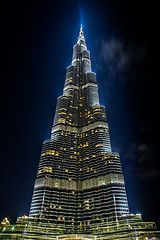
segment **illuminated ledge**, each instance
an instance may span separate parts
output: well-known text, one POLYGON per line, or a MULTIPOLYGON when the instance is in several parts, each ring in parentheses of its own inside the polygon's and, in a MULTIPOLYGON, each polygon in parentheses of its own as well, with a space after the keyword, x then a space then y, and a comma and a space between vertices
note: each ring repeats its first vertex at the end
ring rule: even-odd
POLYGON ((70 180, 54 178, 50 177, 46 178, 47 177, 41 177, 36 180, 34 188, 46 187, 63 189, 79 191, 82 191, 86 189, 97 188, 103 185, 118 184, 124 184, 124 179, 122 174, 114 173, 110 173, 103 176, 95 177, 93 177, 93 178, 81 181, 70 180))
POLYGON ((79 127, 66 126, 63 124, 59 124, 55 126, 53 126, 51 133, 62 130, 65 131, 73 132, 74 133, 81 133, 94 129, 98 127, 103 127, 108 129, 108 123, 106 122, 98 121, 96 122, 95 122, 81 128, 82 127, 77 128, 79 127))
POLYGON ((106 122, 98 121, 96 122, 95 122, 81 128, 81 131, 82 133, 96 128, 99 127, 103 127, 108 129, 108 123, 106 122))
MULTIPOLYGON (((92 83, 90 82, 82 86, 82 89, 89 87, 94 87, 98 88, 98 87, 97 83, 92 83)), ((63 91, 67 90, 68 89, 75 89, 79 90, 80 88, 77 86, 73 85, 69 85, 65 87, 64 87, 63 91)))
POLYGON ((88 82, 88 83, 82 86, 82 89, 89 87, 89 86, 98 88, 98 87, 97 83, 92 83, 88 82))
POLYGON ((58 236, 55 238, 58 240, 76 240, 80 239, 89 240, 96 240, 96 236, 94 235, 89 235, 91 234, 85 235, 87 234, 68 234, 64 235, 58 236))
POLYGON ((63 91, 67 90, 68 89, 75 89, 79 90, 79 87, 74 85, 69 85, 65 87, 64 87, 63 91))

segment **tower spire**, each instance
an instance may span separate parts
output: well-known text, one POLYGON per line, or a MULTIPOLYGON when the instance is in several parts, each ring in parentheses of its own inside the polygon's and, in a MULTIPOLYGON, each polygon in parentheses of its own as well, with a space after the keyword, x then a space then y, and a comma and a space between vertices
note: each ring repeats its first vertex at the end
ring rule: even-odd
POLYGON ((81 26, 80 31, 82 31, 82 23, 81 26))
POLYGON ((84 43, 85 45, 85 40, 84 33, 82 27, 82 23, 81 25, 79 35, 77 43, 80 44, 80 43, 84 43))

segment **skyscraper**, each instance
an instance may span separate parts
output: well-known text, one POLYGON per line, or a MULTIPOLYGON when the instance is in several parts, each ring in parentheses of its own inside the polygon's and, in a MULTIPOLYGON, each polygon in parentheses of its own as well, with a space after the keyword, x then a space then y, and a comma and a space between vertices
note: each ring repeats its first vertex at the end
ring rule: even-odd
POLYGON ((0 238, 5 239, 22 239, 36 239, 75 238, 86 238, 125 239, 137 239, 142 236, 149 236, 156 237, 156 228, 154 223, 144 223, 139 215, 130 215, 129 210, 125 187, 124 178, 122 172, 119 153, 112 152, 109 134, 109 130, 104 106, 100 105, 96 75, 91 69, 90 53, 87 48, 83 31, 81 26, 77 43, 74 45, 71 65, 67 69, 63 91, 63 95, 57 99, 57 103, 53 126, 51 132, 51 138, 43 143, 42 151, 37 176, 35 183, 32 201, 29 216, 19 217, 13 230, 10 226, 3 228, 3 233, 0 238), (13 234, 19 234, 18 236, 13 234))
POLYGON ((89 226, 111 217, 115 214, 115 208, 117 214, 124 214, 129 213, 128 205, 123 177, 120 162, 119 154, 112 152, 107 121, 105 107, 100 105, 96 78, 96 74, 91 71, 90 53, 87 49, 83 32, 81 27, 78 40, 73 49, 72 63, 67 69, 63 94, 57 100, 57 104, 53 127, 51 134, 51 138, 43 143, 42 152, 37 177, 34 188, 34 192, 31 207, 30 216, 38 217, 40 221, 50 221, 54 223, 58 223, 74 229, 81 229, 85 226, 89 226))

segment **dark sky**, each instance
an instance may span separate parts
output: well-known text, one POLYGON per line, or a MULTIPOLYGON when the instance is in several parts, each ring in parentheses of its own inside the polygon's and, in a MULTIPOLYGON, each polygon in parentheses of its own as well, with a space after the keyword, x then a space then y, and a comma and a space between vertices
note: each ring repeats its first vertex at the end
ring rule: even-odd
POLYGON ((159 126, 158 121, 159 108, 158 103, 158 81, 159 74, 156 73, 156 54, 158 45, 156 41, 159 30, 158 23, 158 7, 151 2, 121 0, 89 1, 42 1, 38 0, 32 1, 18 1, 1 1, 6 4, 1 7, 1 63, 1 130, 1 156, 0 179, 1 187, 0 220, 7 216, 13 223, 18 215, 28 214, 43 141, 49 138, 53 120, 57 97, 62 94, 66 68, 71 63, 72 47, 76 43, 81 22, 83 23, 83 28, 88 48, 91 52, 92 69, 97 75, 101 104, 105 105, 109 124, 112 149, 120 153, 123 172, 125 177, 128 198, 131 213, 141 213, 145 221, 155 221, 160 229, 159 204, 160 164, 157 139, 159 126))

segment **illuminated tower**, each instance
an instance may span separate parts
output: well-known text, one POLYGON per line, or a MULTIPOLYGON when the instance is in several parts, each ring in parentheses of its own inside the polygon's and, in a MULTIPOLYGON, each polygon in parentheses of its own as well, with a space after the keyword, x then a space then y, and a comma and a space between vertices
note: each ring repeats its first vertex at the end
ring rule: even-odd
POLYGON ((83 31, 81 27, 77 43, 73 46, 73 53, 71 65, 67 68, 65 82, 63 90, 63 95, 57 99, 57 104, 53 126, 51 132, 51 138, 43 143, 42 151, 37 176, 35 183, 29 217, 25 216, 17 218, 16 225, 10 225, 6 217, 1 223, 0 228, 2 231, 0 234, 0 239, 7 240, 37 239, 46 240, 96 240, 96 238, 100 240, 137 239, 160 239, 160 234, 156 229, 155 223, 149 222, 143 222, 141 215, 130 214, 129 211, 124 181, 120 161, 120 157, 118 153, 112 152, 106 115, 104 106, 100 105, 98 91, 98 87, 95 73, 91 71, 90 53, 87 49, 83 31))
POLYGON ((81 27, 78 40, 73 49, 72 63, 67 69, 63 94, 57 100, 57 104, 53 127, 51 133, 51 138, 43 143, 43 146, 38 171, 37 178, 35 182, 34 191, 30 213, 30 217, 36 217, 41 222, 49 222, 59 224, 75 231, 87 231, 92 228, 92 224, 104 222, 111 220, 116 215, 129 213, 124 181, 122 173, 119 154, 112 152, 106 115, 104 106, 99 103, 98 87, 95 73, 91 71, 91 66, 90 53, 87 49, 83 31, 81 27))

